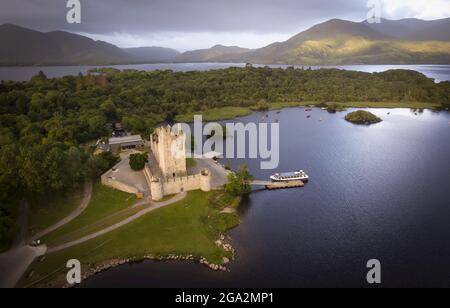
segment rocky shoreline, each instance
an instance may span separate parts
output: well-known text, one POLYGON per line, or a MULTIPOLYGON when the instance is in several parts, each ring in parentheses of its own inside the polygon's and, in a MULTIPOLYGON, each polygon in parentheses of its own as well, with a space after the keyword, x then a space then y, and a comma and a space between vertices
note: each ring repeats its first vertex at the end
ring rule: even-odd
MULTIPOLYGON (((197 257, 191 254, 189 255, 177 255, 159 256, 149 255, 138 258, 115 259, 99 264, 91 266, 82 274, 82 282, 94 276, 106 271, 123 265, 143 262, 144 261, 155 261, 159 262, 180 261, 192 261, 201 264, 214 271, 229 272, 229 269, 224 265, 228 264, 235 259, 235 249, 225 240, 231 240, 230 236, 221 235, 219 239, 214 243, 220 248, 227 252, 231 252, 232 255, 231 260, 225 256, 223 259, 223 265, 221 265, 210 263, 204 256, 197 257)), ((65 288, 70 288, 75 286, 67 284, 62 287, 65 288)))

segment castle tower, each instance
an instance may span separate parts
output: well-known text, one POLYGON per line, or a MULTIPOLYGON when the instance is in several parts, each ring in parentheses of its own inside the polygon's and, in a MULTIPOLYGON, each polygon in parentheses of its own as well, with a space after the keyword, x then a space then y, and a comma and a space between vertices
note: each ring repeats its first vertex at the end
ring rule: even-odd
POLYGON ((157 161, 162 174, 166 178, 172 178, 187 175, 185 148, 186 134, 180 129, 174 129, 170 126, 163 127, 157 128, 151 137, 151 149, 157 161))
POLYGON ((200 189, 205 192, 207 192, 211 191, 211 174, 209 170, 208 169, 204 169, 203 171, 202 169, 200 176, 201 176, 200 181, 200 189))
POLYGON ((164 195, 163 188, 163 184, 160 179, 156 178, 153 178, 150 184, 151 196, 153 201, 159 201, 163 199, 164 195))

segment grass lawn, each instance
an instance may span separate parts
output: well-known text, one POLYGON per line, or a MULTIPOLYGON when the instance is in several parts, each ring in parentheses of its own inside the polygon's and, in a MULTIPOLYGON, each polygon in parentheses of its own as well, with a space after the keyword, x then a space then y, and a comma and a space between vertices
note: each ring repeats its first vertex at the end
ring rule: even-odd
POLYGON ((194 121, 194 115, 203 115, 203 121, 208 122, 223 120, 246 116, 251 114, 252 112, 250 108, 242 107, 224 107, 222 108, 211 109, 206 111, 199 111, 191 114, 185 115, 181 115, 177 116, 175 120, 178 122, 189 123, 194 121))
POLYGON ((30 269, 34 273, 31 278, 23 277, 19 286, 29 286, 35 282, 39 282, 37 286, 59 286, 64 283, 65 273, 65 264, 67 260, 75 258, 81 261, 83 270, 90 266, 94 266, 109 260, 130 258, 138 260, 150 255, 154 256, 183 255, 193 255, 198 258, 203 257, 216 264, 223 264, 223 257, 230 257, 231 253, 224 250, 216 245, 215 241, 219 238, 221 232, 237 225, 236 216, 228 216, 224 214, 218 216, 219 210, 211 206, 209 200, 215 197, 219 192, 206 193, 199 191, 189 193, 185 199, 177 203, 159 209, 121 228, 90 241, 47 256, 42 262, 37 261, 33 263, 30 269), (221 225, 214 225, 217 221, 221 225))
POLYGON ((34 200, 30 201, 29 223, 28 230, 29 235, 33 235, 53 225, 66 217, 76 209, 80 204, 83 198, 83 185, 73 192, 66 195, 58 195, 48 196, 44 199, 40 200, 34 200))
POLYGON ((129 209, 136 201, 136 197, 132 195, 104 186, 99 181, 94 184, 91 201, 85 211, 72 221, 58 229, 47 235, 42 239, 43 243, 50 244, 50 245, 68 241, 96 231, 123 219, 127 216, 133 214, 135 209, 129 209))

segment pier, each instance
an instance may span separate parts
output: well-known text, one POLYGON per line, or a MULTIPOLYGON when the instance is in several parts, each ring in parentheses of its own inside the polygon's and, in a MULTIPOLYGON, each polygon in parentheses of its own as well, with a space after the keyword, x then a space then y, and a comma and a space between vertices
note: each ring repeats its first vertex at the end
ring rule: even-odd
POLYGON ((287 189, 294 188, 300 188, 305 186, 304 182, 300 181, 280 182, 262 181, 256 180, 251 182, 252 187, 253 186, 262 186, 266 188, 268 190, 287 189))

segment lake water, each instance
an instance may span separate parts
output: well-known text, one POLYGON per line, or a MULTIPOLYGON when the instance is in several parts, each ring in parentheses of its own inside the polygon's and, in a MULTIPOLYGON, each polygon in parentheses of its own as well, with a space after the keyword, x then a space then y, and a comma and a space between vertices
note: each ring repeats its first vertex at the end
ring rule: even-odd
MULTIPOLYGON (((99 66, 58 66, 56 67, 0 67, 0 80, 28 81, 41 70, 50 78, 59 77, 70 75, 86 74, 89 70, 99 66)), ((345 66, 329 66, 324 68, 335 68, 367 72, 382 72, 391 69, 407 69, 419 71, 427 76, 436 80, 437 82, 450 80, 450 65, 349 65, 345 66)), ((203 71, 213 69, 221 69, 231 67, 245 67, 244 63, 181 63, 177 64, 152 64, 130 65, 126 65, 106 66, 116 68, 121 70, 128 69, 133 69, 146 71, 157 70, 190 71, 203 71)), ((289 66, 285 65, 268 65, 271 67, 278 67, 285 68, 289 66)), ((312 69, 321 68, 317 66, 312 69)), ((263 65, 254 65, 258 67, 263 65)))
MULTIPOLYGON (((280 114, 269 112, 269 121, 280 121, 281 164, 276 171, 306 170, 312 179, 305 188, 274 191, 256 191, 244 200, 240 208, 242 224, 229 233, 237 253, 236 260, 231 263, 229 273, 216 273, 198 264, 177 262, 146 262, 119 267, 100 274, 85 281, 82 287, 366 287, 367 260, 376 259, 381 260, 383 287, 450 287, 450 189, 450 113, 425 111, 417 114, 407 109, 370 109, 385 121, 371 126, 357 126, 344 121, 345 113, 330 114, 319 109, 312 110, 312 119, 307 119, 304 108, 283 109, 280 114)), ((226 160, 225 163, 235 167, 245 162, 257 179, 267 179, 275 170, 262 171, 259 167, 259 160, 226 160)), ((263 114, 259 113, 240 119, 243 123, 260 121, 263 114)))

